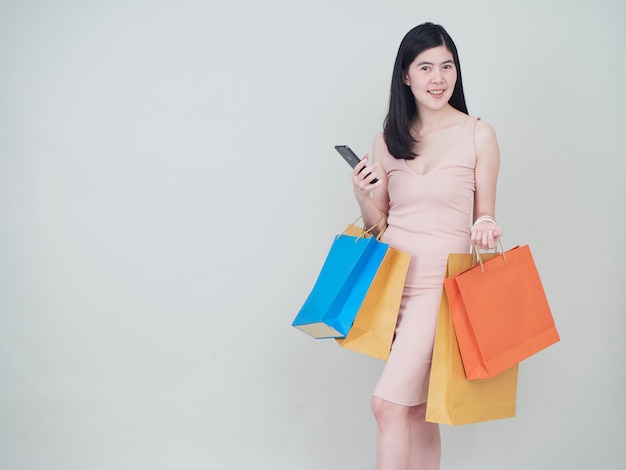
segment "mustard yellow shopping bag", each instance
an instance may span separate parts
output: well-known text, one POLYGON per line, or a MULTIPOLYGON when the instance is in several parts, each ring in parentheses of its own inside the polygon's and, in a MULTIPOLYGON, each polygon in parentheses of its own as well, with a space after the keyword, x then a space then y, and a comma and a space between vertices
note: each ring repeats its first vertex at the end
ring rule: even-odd
MULTIPOLYGON (((459 425, 513 417, 515 416, 518 372, 518 364, 491 378, 470 381, 466 377, 457 340, 452 322, 447 296, 443 290, 435 338, 432 361, 426 415, 426 421, 451 425, 459 425)), ((451 254, 448 258, 446 277, 453 276, 473 267, 474 254, 451 254)), ((485 260, 494 255, 482 255, 485 260)))
POLYGON ((342 347, 386 361, 389 355, 397 321, 403 291, 410 259, 409 254, 393 248, 389 247, 385 256, 356 315, 354 322, 346 337, 336 340, 342 347))

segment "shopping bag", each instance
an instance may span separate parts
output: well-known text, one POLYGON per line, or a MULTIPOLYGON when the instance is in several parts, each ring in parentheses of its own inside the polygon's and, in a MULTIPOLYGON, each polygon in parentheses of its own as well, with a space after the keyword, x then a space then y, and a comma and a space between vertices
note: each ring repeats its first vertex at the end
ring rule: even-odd
POLYGON ((335 237, 333 243, 312 290, 292 323, 293 326, 315 338, 330 338, 345 337, 349 330, 379 267, 388 249, 388 245, 380 242, 374 237, 351 236, 343 233, 335 237))
POLYGON ((394 334, 411 254, 389 247, 387 252, 373 280, 346 338, 336 339, 341 347, 387 361, 389 355, 394 334))
MULTIPOLYGON (((492 378, 471 381, 466 378, 450 312, 447 296, 443 290, 435 337, 426 410, 426 421, 450 425, 458 425, 514 417, 516 412, 516 403, 518 372, 518 364, 492 378)), ((472 267, 472 254, 451 254, 448 258, 446 277, 453 275, 472 267)))
POLYGON ((524 245, 502 253, 458 275, 447 278, 444 282, 466 375, 470 380, 492 377, 558 341, 559 337, 541 282, 528 245, 524 245))

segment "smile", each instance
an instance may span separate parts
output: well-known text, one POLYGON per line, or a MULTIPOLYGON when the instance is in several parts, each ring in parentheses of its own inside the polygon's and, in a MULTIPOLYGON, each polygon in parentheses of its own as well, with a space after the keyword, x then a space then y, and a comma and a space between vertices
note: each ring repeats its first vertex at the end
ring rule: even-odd
POLYGON ((439 95, 443 94, 444 90, 431 90, 427 92, 431 93, 429 94, 435 95, 439 95))

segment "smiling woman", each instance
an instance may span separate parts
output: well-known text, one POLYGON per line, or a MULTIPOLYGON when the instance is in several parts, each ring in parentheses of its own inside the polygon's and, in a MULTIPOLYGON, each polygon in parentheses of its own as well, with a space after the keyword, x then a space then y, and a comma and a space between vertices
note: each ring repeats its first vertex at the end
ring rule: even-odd
POLYGON ((500 155, 492 127, 467 114, 458 56, 454 43, 443 27, 426 22, 407 33, 400 46, 393 71, 389 110, 382 133, 375 137, 369 175, 361 172, 367 157, 355 167, 352 175, 354 190, 365 224, 369 227, 380 221, 387 225, 382 239, 391 246, 412 254, 391 352, 372 398, 372 408, 378 424, 377 470, 438 470, 440 460, 439 425, 425 421, 426 398, 436 323, 448 253, 469 253, 470 244, 483 248, 493 248, 502 231, 494 221, 495 191, 500 155), (470 218, 473 213, 475 222, 470 230, 470 218))

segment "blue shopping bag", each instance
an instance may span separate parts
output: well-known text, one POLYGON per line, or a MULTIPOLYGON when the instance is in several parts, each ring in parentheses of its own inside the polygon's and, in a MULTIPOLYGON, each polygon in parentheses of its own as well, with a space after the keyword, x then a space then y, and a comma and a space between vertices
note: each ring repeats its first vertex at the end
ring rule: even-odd
POLYGON ((333 243, 312 290, 293 322, 292 325, 315 338, 341 338, 346 336, 380 265, 389 247, 387 244, 379 242, 375 237, 358 237, 341 234, 336 237, 333 243))

